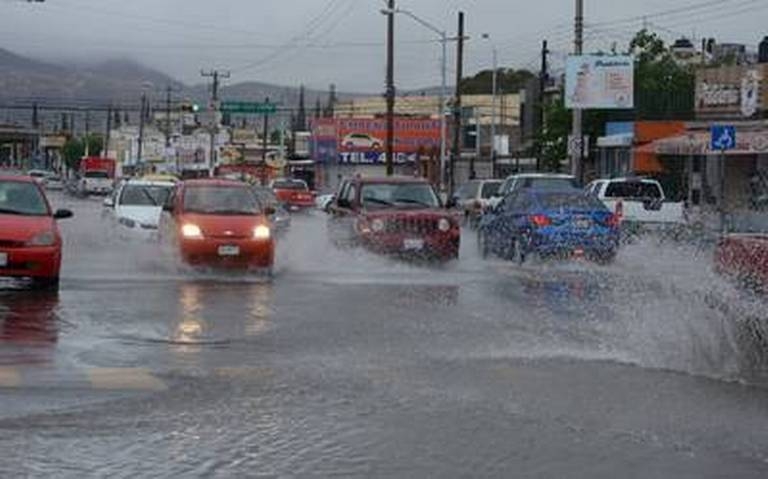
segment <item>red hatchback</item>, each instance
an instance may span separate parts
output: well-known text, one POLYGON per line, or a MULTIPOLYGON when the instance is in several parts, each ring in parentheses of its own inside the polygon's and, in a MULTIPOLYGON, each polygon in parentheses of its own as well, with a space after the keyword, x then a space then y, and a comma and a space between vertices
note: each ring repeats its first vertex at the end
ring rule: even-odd
POLYGON ((213 179, 189 180, 179 184, 164 209, 171 215, 164 215, 161 226, 162 234, 168 236, 177 244, 183 261, 191 265, 251 270, 256 269, 271 271, 274 261, 274 242, 271 225, 267 217, 271 211, 260 203, 248 185, 237 181, 213 179))
POLYGON ((460 227, 457 219, 443 208, 431 184, 421 178, 355 178, 344 182, 332 207, 329 229, 335 244, 359 244, 375 252, 399 256, 432 259, 442 261, 457 259, 459 255, 460 239, 460 227))
POLYGON ((36 286, 50 288, 58 288, 62 254, 62 241, 56 220, 72 217, 71 211, 59 210, 54 213, 41 187, 31 177, 0 176, 0 277, 31 278, 36 286))

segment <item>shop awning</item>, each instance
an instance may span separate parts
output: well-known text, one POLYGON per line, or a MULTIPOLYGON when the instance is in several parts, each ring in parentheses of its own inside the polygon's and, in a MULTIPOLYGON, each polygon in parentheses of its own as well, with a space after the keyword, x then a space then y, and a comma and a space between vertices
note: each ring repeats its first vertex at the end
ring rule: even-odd
MULTIPOLYGON (((711 137, 709 131, 698 131, 686 134, 657 140, 652 143, 656 154, 672 156, 707 155, 720 155, 720 151, 710 149, 711 137)), ((768 130, 743 132, 738 131, 736 136, 737 144, 736 148, 725 153, 729 156, 764 154, 768 154, 768 130)))
POLYGON ((654 143, 647 143, 647 144, 635 147, 633 151, 634 163, 634 171, 637 173, 662 173, 664 169, 659 160, 656 151, 654 143))

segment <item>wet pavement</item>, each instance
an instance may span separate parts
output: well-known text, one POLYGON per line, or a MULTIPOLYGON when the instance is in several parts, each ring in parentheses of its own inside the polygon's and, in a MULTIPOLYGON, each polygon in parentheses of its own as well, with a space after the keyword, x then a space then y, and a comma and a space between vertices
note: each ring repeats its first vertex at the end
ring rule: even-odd
POLYGON ((764 303, 741 294, 711 273, 709 252, 641 243, 626 248, 612 267, 583 264, 514 266, 501 261, 481 261, 471 234, 465 235, 461 261, 444 266, 412 266, 361 252, 336 250, 327 243, 323 214, 297 215, 288 235, 279 245, 275 279, 194 272, 175 264, 166 247, 120 239, 102 218, 100 201, 54 196, 57 206, 72 207, 77 217, 62 224, 67 243, 60 293, 18 291, 8 282, 0 298, 0 477, 360 477, 713 478, 768 477, 768 395, 754 349, 758 342, 743 329, 744 317, 764 315, 764 303))

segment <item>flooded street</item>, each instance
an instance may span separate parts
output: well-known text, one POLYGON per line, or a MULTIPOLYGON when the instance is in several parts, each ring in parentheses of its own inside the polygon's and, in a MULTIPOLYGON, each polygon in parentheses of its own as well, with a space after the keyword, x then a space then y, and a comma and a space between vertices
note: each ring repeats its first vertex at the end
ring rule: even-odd
POLYGON ((761 302, 743 296, 712 272, 710 251, 638 243, 625 248, 611 267, 582 264, 515 264, 479 258, 473 233, 465 231, 460 260, 444 266, 415 266, 358 251, 337 249, 328 244, 324 214, 295 215, 290 230, 278 245, 274 279, 196 272, 179 267, 163 247, 120 239, 103 219, 99 199, 82 200, 53 195, 56 206, 72 208, 76 217, 62 226, 66 242, 60 293, 18 291, 9 283, 0 298, 0 477, 498 477, 645 478, 768 477, 768 394, 753 347, 760 342, 742 329, 746 315, 764 316, 761 302))

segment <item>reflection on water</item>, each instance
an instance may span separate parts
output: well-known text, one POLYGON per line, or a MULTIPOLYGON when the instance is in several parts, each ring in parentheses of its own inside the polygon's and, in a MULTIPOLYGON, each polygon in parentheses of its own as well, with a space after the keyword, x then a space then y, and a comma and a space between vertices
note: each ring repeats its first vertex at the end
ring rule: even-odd
POLYGON ((58 292, 49 292, 20 291, 0 294, 0 364, 14 364, 36 362, 46 362, 51 360, 51 353, 58 341, 59 329, 59 321, 56 311, 59 304, 58 292))
POLYGON ((271 305, 273 292, 271 284, 257 283, 232 283, 187 282, 179 285, 179 314, 173 328, 171 340, 177 347, 177 352, 187 354, 199 352, 204 345, 223 344, 239 340, 246 336, 257 336, 268 330, 272 313, 271 305))

